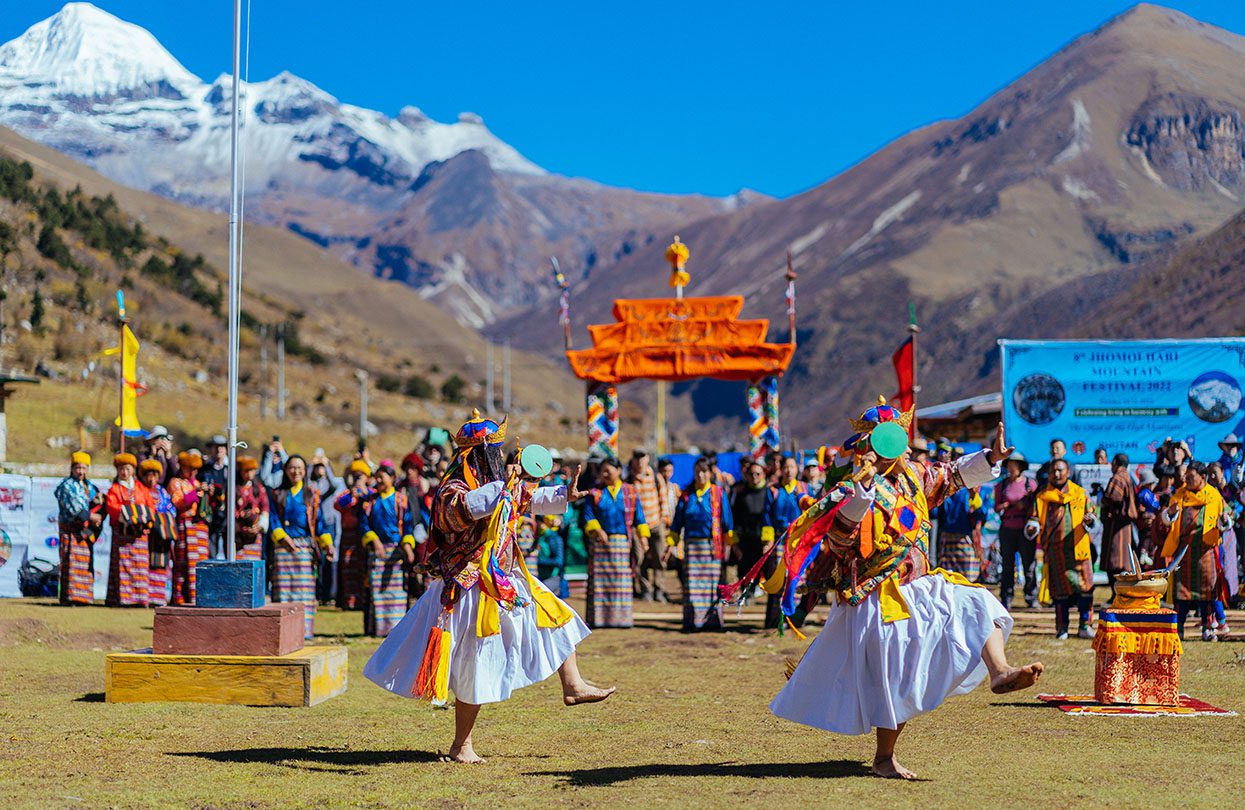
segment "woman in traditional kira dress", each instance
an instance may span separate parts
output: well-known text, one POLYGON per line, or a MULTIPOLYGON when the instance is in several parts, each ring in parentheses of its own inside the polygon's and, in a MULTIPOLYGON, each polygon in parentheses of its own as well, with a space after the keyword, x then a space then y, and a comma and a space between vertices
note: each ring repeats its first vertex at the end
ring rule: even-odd
POLYGON ((178 455, 178 474, 169 481, 168 490, 177 513, 177 538, 173 550, 173 588, 171 604, 178 606, 195 604, 197 581, 196 567, 199 561, 209 559, 209 524, 211 509, 206 496, 208 488, 197 479, 203 463, 202 456, 197 453, 183 452, 178 455))
POLYGON ((162 606, 168 604, 172 547, 176 542, 176 509, 167 490, 160 482, 163 478, 163 463, 154 457, 140 461, 139 483, 147 492, 147 496, 153 506, 153 522, 148 534, 149 568, 148 597, 150 606, 162 606), (162 527, 168 527, 174 533, 170 536, 163 536, 162 527))
POLYGON ((832 589, 837 596, 823 628, 769 708, 779 717, 841 734, 864 734, 875 728, 877 743, 872 772, 882 777, 911 779, 915 776, 895 759, 895 743, 908 721, 939 706, 948 697, 968 693, 988 676, 994 693, 1008 692, 1031 686, 1044 671, 1040 662, 1020 668, 1009 666, 1004 649, 1013 619, 989 591, 952 572, 932 568, 928 557, 929 513, 957 489, 984 484, 999 474, 997 465, 1010 454, 1001 425, 993 447, 948 463, 918 464, 909 462, 908 429, 913 412, 902 413, 883 402, 851 421, 856 432, 844 445, 854 452, 857 474, 833 487, 793 524, 788 535, 783 613, 794 614, 797 589, 806 577, 810 589, 832 589))
POLYGON ((101 529, 103 517, 103 497, 98 488, 87 478, 91 461, 90 454, 79 451, 71 455, 70 474, 58 484, 55 493, 58 506, 58 545, 60 560, 60 577, 59 600, 62 605, 92 604, 94 589, 94 567, 93 548, 101 529))
POLYGON ((255 457, 239 456, 237 460, 237 470, 235 532, 236 560, 263 561, 263 542, 269 528, 269 503, 267 494, 261 483, 257 480, 259 463, 255 457))
POLYGON ((120 453, 114 457, 116 477, 107 494, 105 504, 112 528, 111 553, 106 604, 110 606, 148 606, 149 560, 147 538, 153 506, 146 491, 135 479, 136 457, 129 453, 120 453))
POLYGON ((377 486, 368 505, 366 531, 362 538, 363 547, 367 550, 367 576, 363 602, 365 635, 385 638, 407 612, 407 600, 403 567, 408 560, 413 561, 415 545, 414 530, 419 521, 417 507, 410 503, 404 490, 395 488, 396 471, 390 465, 382 463, 375 472, 377 486))
POLYGON ((472 732, 482 704, 507 700, 513 691, 559 674, 566 706, 602 701, 614 692, 584 681, 578 669, 575 648, 590 632, 577 615, 530 574, 517 547, 516 524, 522 514, 562 514, 569 499, 584 495, 563 487, 537 487, 535 482, 547 472, 533 462, 523 466, 523 477, 502 479, 505 424, 481 417, 477 410, 454 438, 460 450, 436 491, 428 542, 434 545, 432 562, 439 575, 365 665, 364 676, 395 694, 443 703, 452 691, 455 697, 455 735, 447 758, 462 763, 483 762, 473 749, 472 732))
POLYGON ((299 603, 304 604, 305 639, 313 638, 316 607, 316 576, 320 554, 332 560, 333 541, 325 523, 317 490, 305 486, 306 462, 300 455, 291 455, 284 464, 282 484, 274 491, 271 506, 271 520, 275 565, 272 597, 274 602, 299 603))
POLYGON ((367 550, 363 544, 363 536, 368 531, 367 516, 370 501, 374 493, 369 484, 372 471, 367 462, 361 459, 354 459, 347 468, 345 479, 346 489, 334 500, 334 507, 339 514, 341 527, 338 568, 337 607, 347 610, 357 610, 363 607, 368 567, 367 550))
POLYGON ((682 539, 685 551, 682 574, 683 592, 683 631, 724 630, 721 604, 716 597, 722 578, 726 547, 735 543, 733 518, 729 500, 723 488, 713 482, 714 466, 705 458, 695 463, 693 484, 682 494, 675 512, 668 543, 675 545, 682 539))
POLYGON ((629 628, 633 626, 634 571, 632 564, 633 535, 647 540, 650 534, 638 493, 634 486, 621 480, 621 466, 617 459, 610 458, 602 462, 600 469, 600 487, 590 491, 584 501, 584 532, 588 548, 588 580, 586 594, 587 625, 592 628, 629 628))

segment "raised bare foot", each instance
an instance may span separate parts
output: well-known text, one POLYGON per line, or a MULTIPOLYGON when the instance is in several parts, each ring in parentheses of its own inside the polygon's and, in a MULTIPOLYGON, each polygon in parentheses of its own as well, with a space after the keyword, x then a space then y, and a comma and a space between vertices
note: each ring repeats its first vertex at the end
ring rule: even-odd
POLYGON ((616 691, 616 687, 603 688, 584 681, 582 685, 564 693, 564 705, 571 706, 599 702, 604 700, 616 691))
POLYGON ((876 756, 871 769, 875 775, 885 778, 911 780, 916 778, 916 774, 900 764, 893 754, 888 756, 876 756))
POLYGON ((464 764, 481 764, 487 761, 475 753, 473 748, 470 742, 463 745, 452 745, 450 750, 448 756, 442 758, 442 761, 453 762, 464 764))
POLYGON ((1002 672, 991 679, 991 691, 997 694, 1002 694, 1025 689, 1035 684, 1044 672, 1044 667, 1042 663, 1036 662, 1026 666, 1017 668, 1010 668, 1002 672))

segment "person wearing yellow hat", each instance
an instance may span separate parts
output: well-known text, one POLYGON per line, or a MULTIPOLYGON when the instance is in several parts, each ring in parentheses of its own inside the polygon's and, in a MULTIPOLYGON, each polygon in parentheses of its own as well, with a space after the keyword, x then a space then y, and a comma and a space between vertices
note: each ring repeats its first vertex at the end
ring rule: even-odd
POLYGON ((340 515, 340 535, 336 603, 339 608, 347 610, 358 610, 364 607, 364 593, 368 567, 367 560, 367 551, 363 544, 363 536, 367 529, 367 511, 374 493, 370 485, 371 467, 364 459, 356 458, 347 468, 345 478, 345 490, 334 500, 334 507, 340 515))
POLYGON ((139 465, 138 485, 146 490, 147 496, 153 506, 153 515, 151 527, 147 537, 149 553, 149 576, 148 587, 149 605, 160 606, 167 604, 169 596, 168 590, 171 579, 172 550, 177 538, 176 511, 167 489, 162 485, 164 466, 161 460, 153 457, 142 460, 139 465))
POLYGON ((118 453, 113 460, 116 476, 105 498, 105 507, 109 517, 112 531, 109 577, 106 604, 110 606, 147 606, 149 602, 149 589, 150 561, 147 537, 151 521, 152 505, 146 489, 137 484, 135 475, 137 460, 132 453, 118 453))
POLYGON ((263 539, 269 528, 269 503, 267 492, 258 480, 259 460, 250 456, 237 456, 237 472, 235 538, 236 560, 263 560, 263 539))
POLYGON ((1013 449, 1005 445, 1002 423, 992 447, 955 460, 915 466, 909 462, 911 411, 901 411, 881 401, 851 422, 855 433, 846 443, 854 458, 854 470, 790 526, 785 554, 784 614, 791 615, 801 586, 835 591, 837 597, 820 632, 769 707, 779 717, 839 734, 877 733, 873 773, 887 778, 915 778, 895 757, 895 744, 906 723, 955 695, 967 693, 989 676, 991 691, 1002 694, 1031 686, 1045 670, 1039 662, 1018 668, 1008 664, 1004 648, 1013 621, 991 592, 953 573, 931 568, 929 561, 929 512, 957 490, 983 484, 1000 474, 998 467, 1013 449))
POLYGON ((71 455, 69 475, 60 482, 55 491, 58 508, 58 547, 60 559, 60 577, 59 600, 62 605, 89 604, 93 601, 94 583, 93 546, 102 528, 103 514, 103 497, 97 486, 88 479, 91 456, 85 452, 77 451, 71 455))
POLYGON ((177 455, 178 471, 166 486, 177 513, 177 535, 173 548, 173 575, 171 604, 176 606, 195 605, 197 580, 196 568, 199 561, 209 559, 210 549, 209 521, 211 514, 211 505, 207 497, 209 489, 198 477, 203 464, 202 454, 192 451, 185 451, 177 455))
POLYGON ((301 602, 304 606, 305 638, 313 638, 316 607, 316 574, 321 556, 331 561, 333 557, 333 539, 326 524, 318 491, 306 485, 307 463, 301 455, 290 455, 284 464, 282 484, 273 492, 271 504, 272 539, 274 544, 274 571, 272 597, 274 602, 295 603, 301 602))

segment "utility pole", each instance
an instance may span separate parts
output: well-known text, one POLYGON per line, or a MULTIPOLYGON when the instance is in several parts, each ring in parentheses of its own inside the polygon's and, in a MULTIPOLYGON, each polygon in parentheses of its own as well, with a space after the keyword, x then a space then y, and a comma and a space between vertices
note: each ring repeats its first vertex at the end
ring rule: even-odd
POLYGON ((368 384, 369 376, 367 371, 363 369, 356 369, 355 376, 359 383, 360 387, 359 397, 360 399, 360 408, 358 438, 362 441, 366 441, 367 437, 368 407, 368 384))
POLYGON ((503 413, 509 413, 511 406, 511 345, 510 338, 507 338, 503 347, 503 413))
POLYGON ((486 344, 487 348, 486 353, 486 412, 492 413, 495 403, 495 388, 494 379, 495 375, 494 364, 494 346, 489 340, 486 344))
POLYGON ((278 421, 284 421, 286 413, 285 400, 286 395, 285 380, 285 325, 280 323, 277 327, 277 405, 276 414, 278 421))
POLYGON ((261 419, 266 419, 270 382, 268 364, 268 324, 260 325, 261 385, 260 410, 261 419))

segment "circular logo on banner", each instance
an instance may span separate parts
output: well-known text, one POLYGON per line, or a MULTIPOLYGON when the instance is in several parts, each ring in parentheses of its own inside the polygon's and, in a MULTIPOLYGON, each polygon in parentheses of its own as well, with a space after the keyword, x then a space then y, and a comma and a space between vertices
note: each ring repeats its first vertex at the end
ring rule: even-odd
POLYGON ((1188 392, 1188 402, 1194 414, 1202 421, 1213 423, 1220 423, 1231 419, 1239 410, 1242 400, 1242 390, 1234 378, 1222 371, 1209 371, 1197 377, 1190 386, 1188 392))
POLYGON ((1049 374, 1040 372, 1024 376, 1013 389, 1013 404, 1019 416, 1026 422, 1036 425, 1045 425, 1054 421, 1063 410, 1066 400, 1064 388, 1057 379, 1049 374))

